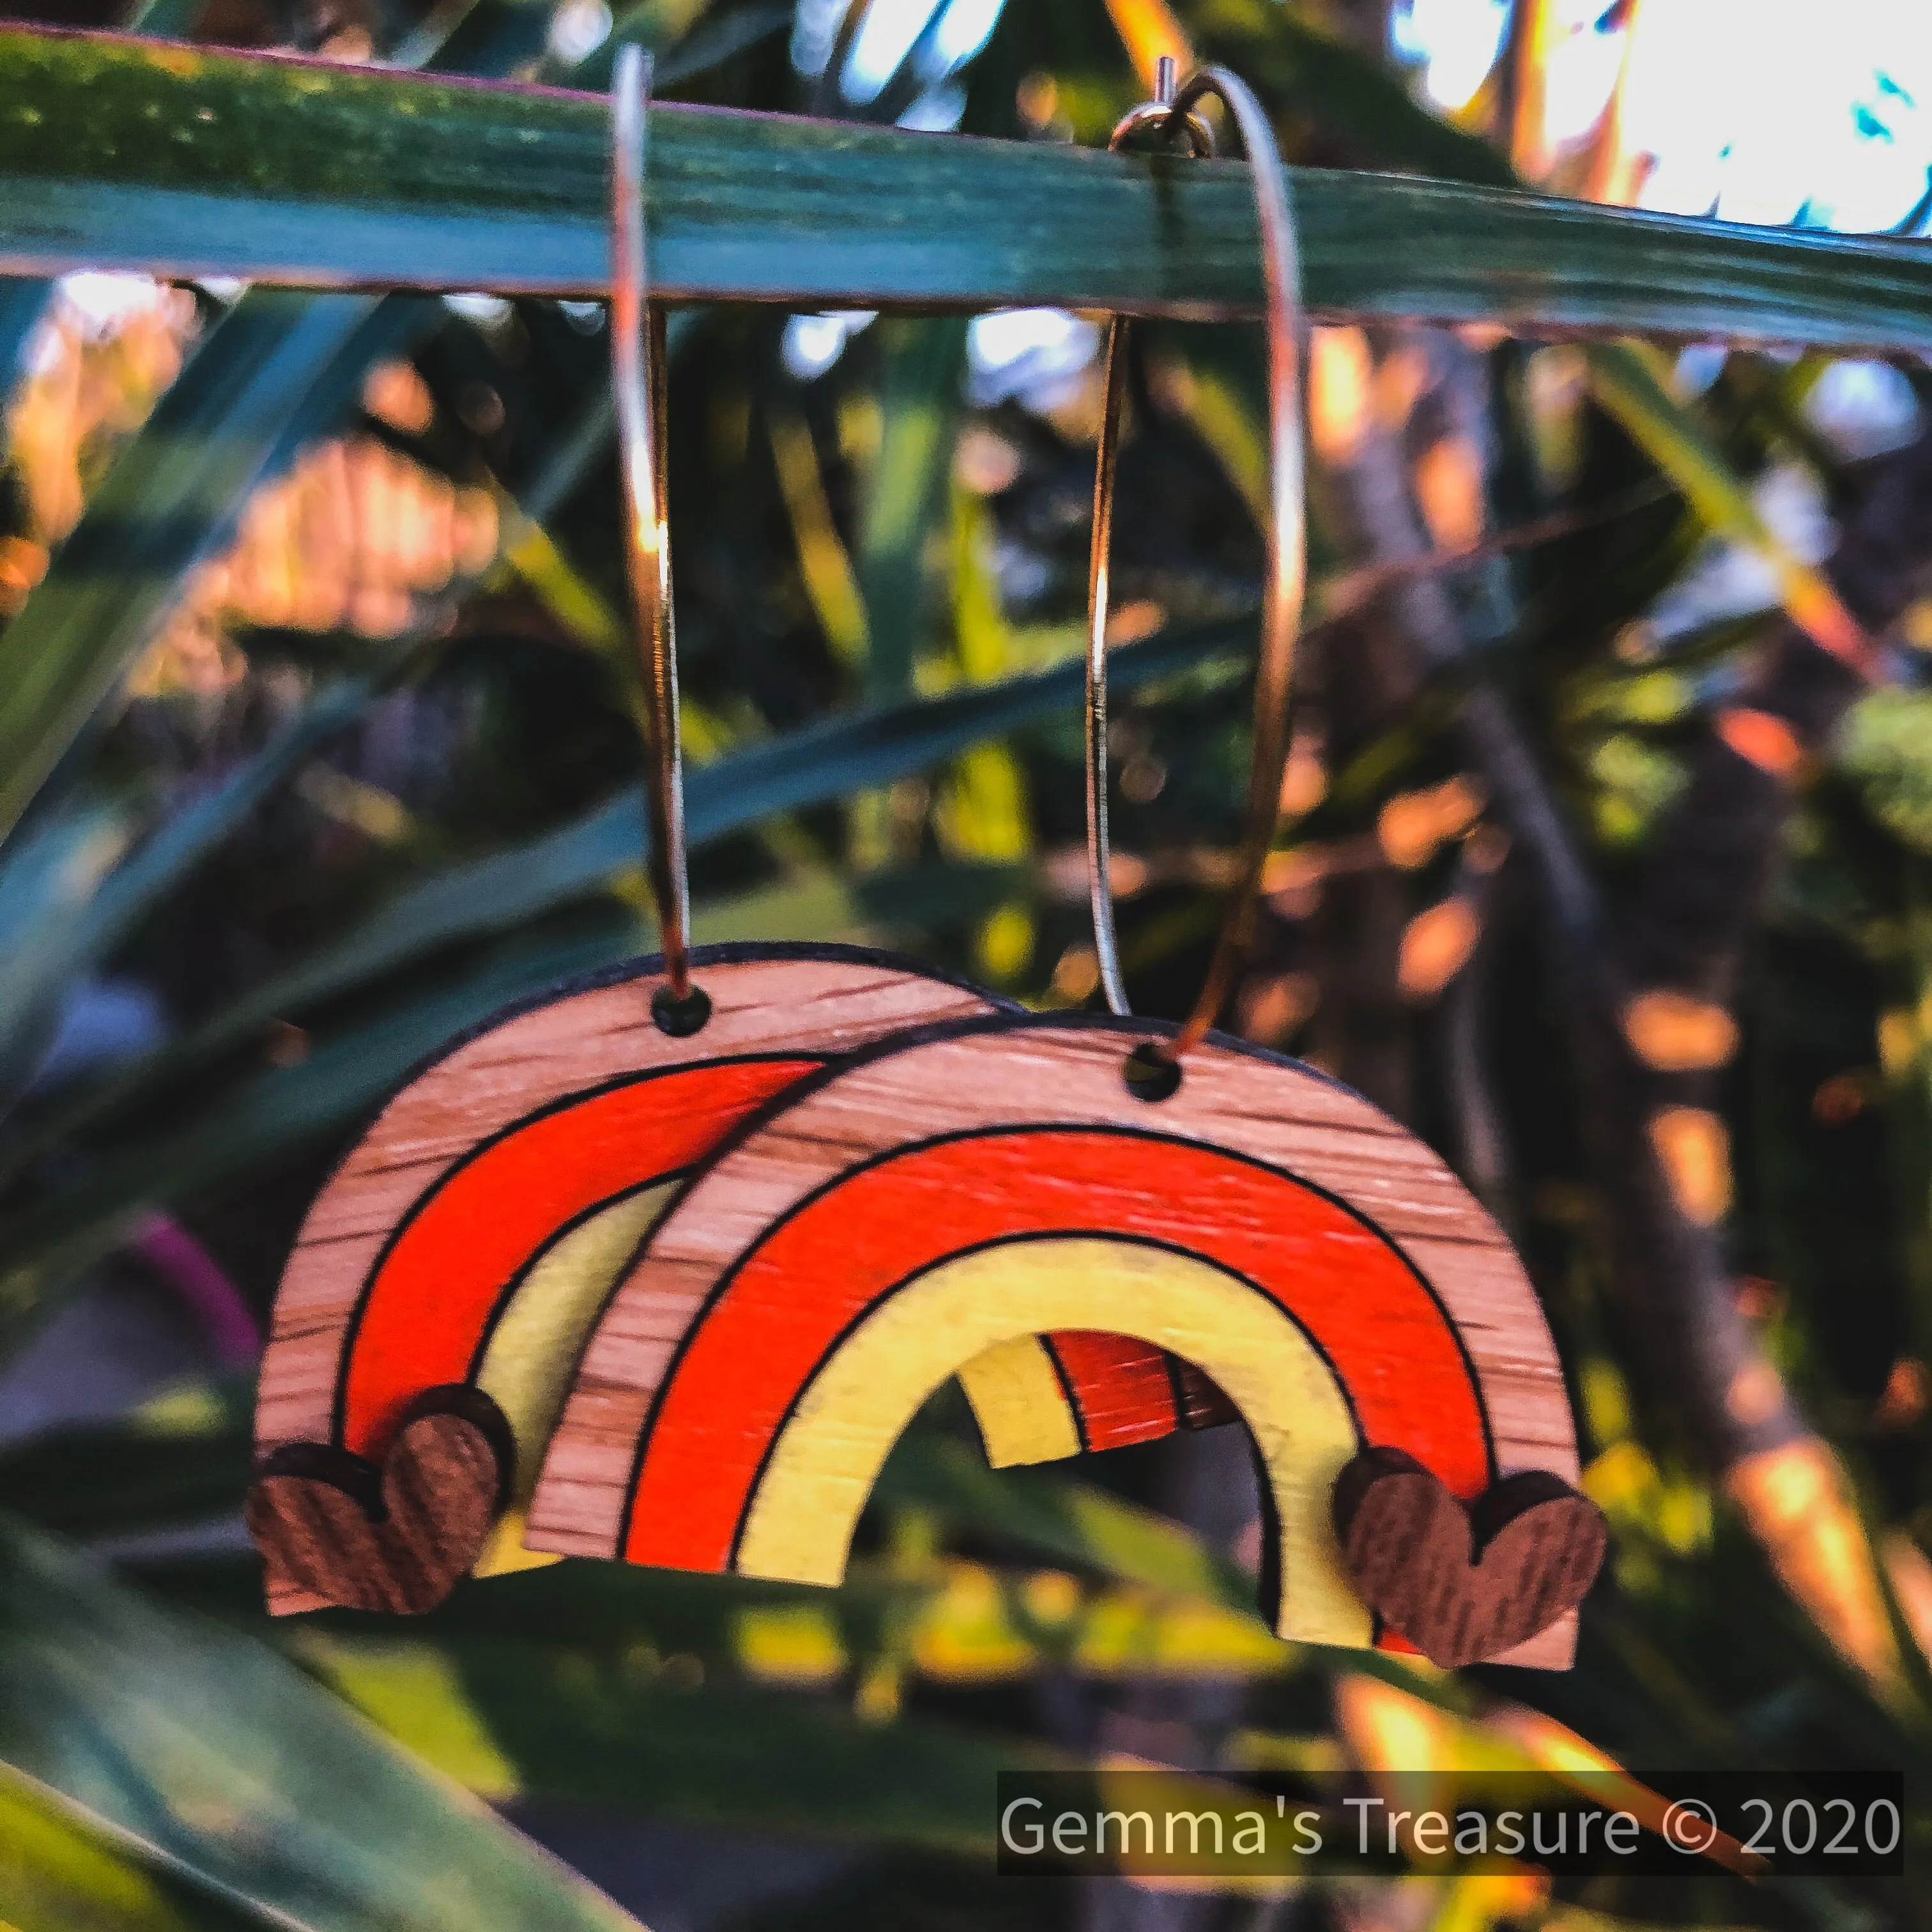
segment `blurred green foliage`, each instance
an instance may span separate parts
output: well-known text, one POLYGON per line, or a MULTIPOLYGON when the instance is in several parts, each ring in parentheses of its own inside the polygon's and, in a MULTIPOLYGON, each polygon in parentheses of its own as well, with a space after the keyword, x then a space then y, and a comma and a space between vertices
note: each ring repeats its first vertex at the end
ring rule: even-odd
MULTIPOLYGON (((1253 1514, 1225 1437, 1123 1453, 1073 1469, 988 1472, 944 1397, 896 1450, 837 1594, 572 1563, 462 1588, 408 1625, 331 1612, 272 1626, 232 1534, 248 1476, 252 1379, 205 1378, 103 1422, 56 1428, 0 1450, 0 1920, 58 1927, 616 1925, 624 1918, 478 1802, 797 1834, 848 1847, 818 1894, 755 1909, 742 1922, 1111 1923, 1113 1907, 990 1876, 995 1768, 1090 1762, 1148 1739, 1198 1768, 1275 1778, 1329 1799, 1426 1751, 1444 1772, 1538 1760, 1564 1727, 1642 1774, 1647 1768, 1932 1766, 1932 718, 1924 687, 1929 518, 1900 526, 1907 596, 1833 590, 1775 536, 1753 487, 1796 465, 1848 520, 1868 478, 1805 426, 1817 366, 1741 353, 1694 404, 1634 346, 1540 344, 1384 326, 1366 348, 1370 392, 1424 530, 1528 532, 1444 566, 1391 557, 1350 523, 1339 458, 1315 436, 1316 622, 1282 836, 1254 967, 1230 1023, 1368 1091, 1444 1149, 1520 1241, 1573 1368, 1588 1485, 1612 1519, 1611 1570, 1587 1607, 1578 1669, 1560 1678, 1276 1643, 1258 1623, 1241 1526, 1253 1514), (1529 910, 1529 867, 1499 856, 1506 815, 1466 769, 1474 697, 1500 693, 1613 928, 1702 810, 1699 747, 1750 733, 1752 677, 1788 628, 1890 627, 1881 682, 1814 736, 1797 719, 1796 802, 1741 965, 1708 1002, 1732 1008, 1743 1044, 1685 1110, 1721 1122, 1724 1261, 1754 1334, 1846 1485, 1811 1491, 1809 1542, 1766 1533, 1766 1513, 1661 1399, 1617 1303, 1614 1214, 1561 1017, 1574 995, 1529 910), (1659 639, 1654 611, 1715 537, 1769 566, 1742 614, 1721 608, 1659 639), (1395 664, 1376 614, 1438 591, 1462 647, 1395 664)), ((650 946, 640 864, 636 670, 623 623, 605 342, 594 310, 550 303, 202 290, 184 369, 89 444, 80 520, 47 527, 14 416, 10 514, 33 581, 0 638, 0 1346, 16 1361, 165 1208, 191 1227, 264 1312, 305 1201, 332 1160, 417 1058, 508 998, 650 946), (348 472, 488 515, 488 556, 455 554, 406 585, 400 611, 349 598, 303 622, 303 580, 337 571, 374 596, 381 505, 352 500, 334 551, 264 505, 339 444, 348 472), (112 1052, 74 1046, 115 989, 137 988, 158 1017, 112 1052), (294 588, 232 587, 266 556, 294 588)), ((1042 1006, 1090 998, 1078 710, 1095 389, 1091 366, 987 368, 957 319, 894 315, 840 332, 832 356, 765 312, 692 310, 676 318, 670 392, 673 519, 699 938, 849 938, 889 942, 1042 1006)), ((1261 558, 1258 346, 1234 329, 1169 323, 1138 331, 1114 607, 1122 935, 1132 992, 1145 1010, 1178 1013, 1191 1000, 1216 915, 1245 774, 1248 670, 1261 558)), ((1098 0, 992 9, 989 37, 950 68, 928 34, 863 100, 794 65, 838 10, 657 0, 619 12, 488 0, 204 27, 452 70, 604 84, 614 39, 658 54, 670 98, 892 120, 919 105, 1009 140, 1094 140, 1140 96, 1114 17, 1098 0)), ((1203 53, 1229 62, 1266 98, 1294 158, 1507 184, 1514 178, 1484 129, 1449 128, 1349 42, 1347 11, 1201 1, 1179 10, 1203 53)), ((1916 1924, 1922 1882, 1344 1888, 1284 1900, 1140 1902, 1163 1924, 1916 1924)), ((16 289, 0 319, 46 313, 46 289, 16 289)))

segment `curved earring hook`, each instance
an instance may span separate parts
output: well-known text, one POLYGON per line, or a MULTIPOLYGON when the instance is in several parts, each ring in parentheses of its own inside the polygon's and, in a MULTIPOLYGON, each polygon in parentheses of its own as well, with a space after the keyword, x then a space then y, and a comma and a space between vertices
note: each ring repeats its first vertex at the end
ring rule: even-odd
MULTIPOLYGON (((1154 126, 1184 132, 1197 158, 1212 154, 1211 137, 1190 109, 1210 94, 1222 101, 1240 135, 1253 178, 1266 286, 1270 432, 1270 520, 1246 820, 1233 886, 1202 991, 1174 1040, 1142 1052, 1173 1063, 1200 1042, 1225 1004, 1248 946, 1276 824, 1288 747, 1288 698, 1306 591, 1305 514, 1299 350, 1300 308, 1298 253, 1282 164, 1264 110, 1246 84, 1224 68, 1199 68, 1174 92, 1172 60, 1162 59, 1156 100, 1134 109, 1115 128, 1110 148, 1154 126)), ((1112 896, 1107 799, 1106 632, 1114 481, 1124 401, 1128 320, 1116 316, 1108 328, 1104 416, 1098 452, 1089 588, 1086 722, 1090 898, 1102 986, 1112 1011, 1130 1018, 1119 968, 1112 896)))
POLYGON ((658 916, 668 985, 652 1000, 657 1022, 670 1033, 694 1032, 708 1016, 709 1004, 690 982, 688 872, 666 496, 665 345, 663 311, 650 304, 642 204, 651 62, 633 43, 620 48, 614 73, 611 228, 613 376, 625 504, 624 544, 634 616, 644 662, 646 735, 650 764, 646 794, 651 840, 646 871, 658 916))

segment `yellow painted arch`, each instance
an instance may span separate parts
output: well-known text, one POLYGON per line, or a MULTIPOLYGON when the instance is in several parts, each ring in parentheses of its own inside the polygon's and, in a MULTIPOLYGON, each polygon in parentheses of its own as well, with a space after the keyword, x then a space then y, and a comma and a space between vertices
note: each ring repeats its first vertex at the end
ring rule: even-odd
MULTIPOLYGON (((471 1574, 483 1577, 555 1563, 559 1555, 526 1548, 522 1538, 545 1446, 560 1413, 584 1342, 621 1270, 675 1196, 680 1184, 669 1180, 622 1197, 584 1220, 556 1239, 530 1267, 496 1322, 475 1377, 476 1386, 497 1402, 510 1426, 516 1447, 516 1466, 509 1503, 471 1574)), ((958 1371, 992 1466, 997 1468, 1072 1457, 1082 1448, 1072 1410, 1042 1347, 1029 1336, 999 1345, 958 1371)))
POLYGON ((842 1581, 856 1521, 890 1448, 919 1407, 947 1377, 989 1351, 1057 1328, 1099 1330, 1134 1336, 1166 1348, 1209 1374, 1244 1416, 1261 1454, 1279 1525, 1281 1593, 1276 1629, 1284 1638, 1364 1648, 1373 1642, 1372 1622, 1343 1570, 1330 1517, 1334 1480, 1359 1446, 1347 1400, 1328 1364, 1284 1310, 1234 1275, 1202 1258, 1126 1241, 1083 1237, 1036 1239, 998 1245, 940 1263, 895 1292, 866 1317, 813 1377, 778 1434, 745 1517, 734 1567, 749 1576, 832 1586, 842 1581))
POLYGON ((521 1538, 544 1450, 563 1403, 584 1342, 594 1325, 610 1288, 646 1233, 655 1225, 677 1190, 677 1182, 668 1180, 622 1196, 580 1221, 554 1240, 530 1267, 496 1322, 475 1376, 476 1385, 496 1402, 509 1424, 515 1445, 515 1466, 508 1504, 471 1572, 486 1577, 561 1561, 554 1553, 526 1550, 521 1538))
POLYGON ((989 1465, 996 1468, 1066 1459, 1078 1455, 1082 1448, 1078 1420, 1046 1347, 1037 1336, 1029 1334, 996 1343, 958 1369, 958 1379, 973 1412, 989 1465))

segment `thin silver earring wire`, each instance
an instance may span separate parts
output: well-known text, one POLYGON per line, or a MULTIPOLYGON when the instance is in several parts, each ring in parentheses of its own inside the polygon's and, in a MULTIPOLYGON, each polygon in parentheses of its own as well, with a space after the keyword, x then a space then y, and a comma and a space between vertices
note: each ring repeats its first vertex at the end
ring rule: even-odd
POLYGON ((1126 324, 1118 316, 1109 322, 1106 349, 1105 408, 1098 446, 1090 563, 1089 620, 1085 686, 1086 772, 1090 896, 1092 927, 1102 988, 1110 1011, 1119 1018, 1131 1017, 1119 961, 1112 889, 1108 787, 1108 758, 1106 637, 1109 591, 1109 563, 1115 472, 1124 411, 1126 324))
MULTIPOLYGON (((1120 964, 1111 880, 1107 680, 1106 634, 1110 596, 1110 554, 1118 458, 1124 428, 1129 324, 1117 315, 1110 320, 1106 345, 1103 413, 1098 442, 1090 562, 1085 695, 1086 794, 1090 917, 1101 987, 1109 1010, 1118 1018, 1132 1017, 1120 964)), ((1118 149, 1135 134, 1153 125, 1167 127, 1174 94, 1175 62, 1164 56, 1157 62, 1155 98, 1131 111, 1113 130, 1109 149, 1118 149)), ((1188 124, 1189 136, 1198 155, 1213 153, 1212 140, 1204 124, 1196 119, 1188 124)))
POLYGON ((634 618, 643 662, 647 762, 646 801, 650 840, 646 872, 658 916, 666 976, 673 998, 682 1001, 690 994, 688 892, 676 668, 667 517, 664 321, 650 302, 643 214, 651 63, 634 44, 619 51, 613 82, 612 288, 610 308, 614 385, 625 503, 625 550, 634 618))
MULTIPOLYGON (((1160 62, 1156 100, 1135 109, 1116 127, 1110 147, 1154 124, 1185 131, 1198 158, 1213 152, 1203 125, 1190 110, 1210 93, 1221 100, 1240 132, 1253 178, 1266 287, 1270 442, 1270 514, 1249 785, 1235 878, 1202 992, 1178 1036, 1153 1048, 1159 1057, 1177 1061, 1202 1040, 1227 1000, 1247 950, 1280 809, 1280 793, 1288 749, 1288 708, 1294 656, 1306 594, 1305 512, 1300 367, 1300 302, 1298 255, 1285 175, 1265 112, 1245 83, 1224 68, 1203 67, 1174 92, 1172 60, 1160 62)), ((1116 316, 1109 327, 1105 412, 1097 457, 1093 548, 1090 554, 1086 717, 1090 897, 1102 985, 1112 1011, 1128 1018, 1114 932, 1107 809, 1106 679, 1105 644, 1113 498, 1125 388, 1126 318, 1116 316)))

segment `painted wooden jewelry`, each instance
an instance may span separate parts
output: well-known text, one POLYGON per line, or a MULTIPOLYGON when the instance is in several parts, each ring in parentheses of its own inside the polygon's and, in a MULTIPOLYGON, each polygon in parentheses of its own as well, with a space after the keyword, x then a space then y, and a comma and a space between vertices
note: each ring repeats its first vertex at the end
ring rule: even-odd
MULTIPOLYGON (((1507 1240, 1439 1159, 1357 1095, 1292 1061, 1212 1035, 1190 1057, 1169 1098, 1143 1101, 1122 1078, 1126 1050, 1174 1029, 1103 1018, 970 1022, 884 1045, 807 1080, 754 1117, 686 1188, 612 1298, 585 1352, 536 1488, 526 1539, 535 1548, 825 1585, 840 1580, 858 1516, 888 1449, 918 1407, 949 1375, 1052 1330, 1124 1335, 1192 1363, 1238 1411, 1256 1444, 1269 1521, 1265 1608, 1283 1636, 1360 1646, 1379 1640, 1330 1519, 1334 1483, 1364 1448, 1401 1450, 1463 1505, 1526 1469, 1566 1484, 1577 1466, 1563 1378, 1539 1306, 1507 1240)), ((1570 1659, 1574 1624, 1561 1604, 1509 1647, 1510 1661, 1562 1668, 1570 1659)))
POLYGON ((1365 1449, 1345 1468, 1334 1490, 1334 1525, 1346 1565, 1364 1600, 1435 1663, 1450 1668, 1507 1654, 1578 1604, 1591 1586, 1606 1551, 1606 1525, 1595 1506, 1548 1472, 1529 1470, 1499 1480, 1467 1506, 1418 1460, 1396 1448, 1365 1449))
MULTIPOLYGON (((284 1278, 261 1383, 256 1435, 263 1456, 246 1508, 278 1612, 331 1603, 377 1610, 427 1610, 464 1573, 525 1567, 520 1526, 542 1448, 579 1345, 612 1281, 686 1172, 742 1116, 829 1058, 910 1024, 993 1010, 1001 1004, 944 977, 848 947, 691 949, 664 478, 662 316, 648 302, 642 212, 647 67, 634 46, 620 50, 613 105, 612 337, 629 582, 644 660, 650 839, 645 865, 663 936, 664 953, 510 1010, 448 1050, 393 1100, 311 1208, 284 1278)), ((995 1363, 979 1378, 982 1432, 995 1460, 1013 1462, 1090 1440, 1126 1440, 1214 1420, 1214 1405, 1154 1351, 1067 1337, 1040 1346, 1067 1369, 1042 1388, 995 1363), (1019 1394, 1026 1386, 1052 1414, 1035 1414, 1019 1394)))
MULTIPOLYGON (((328 1604, 395 1610, 431 1608, 466 1570, 487 1575, 550 1560, 524 1550, 523 1516, 570 1372, 604 1299, 683 1178, 732 1128, 766 1100, 833 1058, 917 1024, 1012 1010, 963 983, 857 948, 804 945, 699 949, 710 1018, 695 1035, 666 1031, 651 1000, 662 962, 634 961, 509 1009, 454 1043, 400 1090, 338 1168, 308 1214, 284 1276, 259 1390, 256 1439, 263 1458, 247 1508, 278 1614, 328 1604), (476 1439, 424 1466, 422 1444, 466 1431, 476 1439), (406 1512, 381 1501, 393 1481, 412 1498, 406 1512)), ((1040 1378, 1016 1382, 1010 1361, 969 1365, 965 1387, 992 1460, 1006 1466, 1225 1420, 1228 1413, 1157 1350, 1108 1337, 1044 1336, 1033 1347, 1060 1366, 1040 1378)))
POLYGON ((392 1609, 424 1594, 406 1571, 453 1580, 480 1558, 484 1570, 521 1566, 520 1514, 576 1354, 614 1280, 685 1173, 746 1114, 827 1059, 912 1024, 994 1011, 1000 1004, 964 984, 858 948, 802 945, 700 949, 710 1018, 695 1034, 668 1031, 652 1003, 662 962, 635 961, 508 1009, 454 1043, 401 1090, 340 1165, 307 1216, 280 1284, 258 1395, 257 1442, 266 1457, 248 1504, 249 1523, 267 1560, 270 1606, 283 1612, 325 1602, 392 1609), (464 1480, 449 1463, 410 1516, 419 1552, 344 1529, 345 1498, 376 1497, 407 1417, 440 1404, 474 1424, 486 1406, 501 1421, 464 1480), (483 1547, 496 1508, 478 1517, 478 1495, 500 1498, 508 1513, 494 1544, 483 1547))
POLYGON ((1023 1018, 956 982, 848 948, 689 948, 663 476, 661 322, 644 299, 641 220, 642 86, 634 49, 619 60, 614 212, 613 337, 634 600, 646 650, 650 878, 664 955, 507 1014, 443 1055, 394 1100, 315 1204, 285 1279, 262 1390, 262 1463, 248 1508, 279 1610, 326 1601, 404 1612, 430 1608, 466 1569, 514 1567, 545 1551, 813 1582, 839 1580, 860 1513, 892 1442, 934 1388, 958 1373, 994 1463, 1046 1460, 1240 1416, 1256 1447, 1268 1536, 1263 1596, 1284 1636, 1561 1666, 1574 1648, 1574 1610, 1602 1558, 1602 1520, 1574 1490, 1574 1438, 1548 1330, 1508 1243, 1426 1148, 1334 1082, 1208 1031, 1240 961, 1272 832, 1303 573, 1291 226, 1265 116, 1233 76, 1207 69, 1121 124, 1184 124, 1202 94, 1220 95, 1252 153, 1268 283, 1274 506, 1247 829, 1208 982, 1184 1026, 1152 1028, 1126 1016, 1106 889, 1105 569, 1124 325, 1112 334, 1090 599, 1088 766, 1095 932, 1112 1019, 1023 1018))
POLYGON ((504 1414, 481 1390, 460 1385, 429 1391, 405 1409, 380 1466, 322 1445, 290 1444, 272 1457, 249 1494, 247 1520, 270 1560, 272 1611, 309 1606, 276 1594, 278 1577, 291 1592, 307 1580, 314 1602, 411 1614, 434 1608, 470 1565, 507 1500, 505 1479, 514 1466, 514 1444, 504 1414))
POLYGON ((1236 1420, 1236 1412, 1220 1391, 1190 1362, 1132 1336, 1078 1329, 1018 1337, 994 1345, 962 1367, 958 1377, 992 1468, 1047 1462, 1155 1440, 1177 1430, 1199 1430, 1236 1420))
POLYGON ((1127 1017, 1108 884, 1105 628, 1112 498, 1124 377, 1125 321, 1112 328, 1090 573, 1087 723, 1090 870, 1095 935, 1111 1020, 980 1021, 892 1042, 802 1083, 752 1118, 686 1189, 612 1298, 586 1352, 533 1496, 527 1539, 535 1547, 825 1584, 841 1578, 860 1512, 892 1442, 934 1387, 961 1371, 982 1417, 1012 1415, 1032 1456, 1082 1445, 1042 1396, 1078 1357, 1137 1342, 1188 1363, 1241 1414, 1257 1449, 1268 1535, 1263 1594, 1284 1636, 1562 1666, 1573 1654, 1575 1604, 1601 1554, 1588 1504, 1574 1493, 1574 1435, 1549 1331, 1513 1251, 1478 1205, 1422 1144, 1332 1082, 1210 1034, 1245 951, 1276 818, 1304 574, 1294 230, 1267 116, 1234 76, 1203 69, 1178 92, 1163 62, 1157 100, 1121 122, 1115 146, 1147 127, 1212 148, 1191 106, 1219 95, 1250 152, 1267 282, 1273 514, 1246 821, 1230 900, 1205 986, 1184 1026, 1149 1029, 1127 1017))

